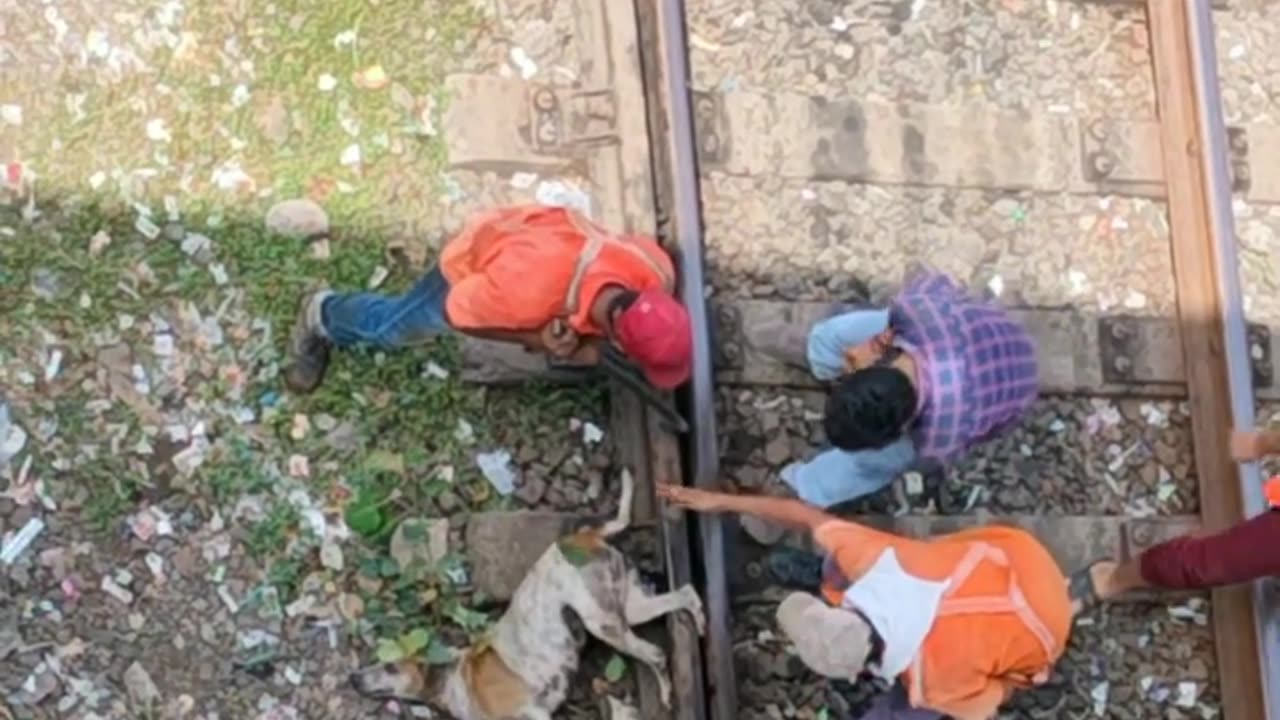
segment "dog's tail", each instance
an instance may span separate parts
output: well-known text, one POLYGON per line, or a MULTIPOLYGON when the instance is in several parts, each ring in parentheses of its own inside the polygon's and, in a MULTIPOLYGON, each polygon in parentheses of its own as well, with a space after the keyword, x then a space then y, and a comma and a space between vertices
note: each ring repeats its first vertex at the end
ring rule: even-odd
POLYGON ((631 521, 631 514, 634 491, 634 481, 629 469, 624 468, 621 474, 622 490, 618 513, 614 519, 604 524, 600 529, 600 535, 606 538, 621 532, 627 528, 631 521))

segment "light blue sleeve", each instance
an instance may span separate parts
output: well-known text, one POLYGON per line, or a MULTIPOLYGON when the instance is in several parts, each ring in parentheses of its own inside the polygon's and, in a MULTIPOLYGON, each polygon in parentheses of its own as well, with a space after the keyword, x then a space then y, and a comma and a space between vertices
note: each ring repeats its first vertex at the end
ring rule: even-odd
POLYGON ((892 482, 895 477, 913 467, 917 458, 914 446, 909 436, 905 435, 886 447, 873 450, 847 451, 836 448, 825 450, 808 462, 791 464, 782 470, 782 479, 795 490, 800 499, 817 506, 824 508, 861 497, 879 490, 892 482))
POLYGON ((811 372, 817 379, 824 381, 835 379, 842 373, 844 364, 844 351, 848 348, 861 344, 889 327, 889 309, 867 309, 847 312, 816 323, 810 331, 807 344, 807 357, 811 372))

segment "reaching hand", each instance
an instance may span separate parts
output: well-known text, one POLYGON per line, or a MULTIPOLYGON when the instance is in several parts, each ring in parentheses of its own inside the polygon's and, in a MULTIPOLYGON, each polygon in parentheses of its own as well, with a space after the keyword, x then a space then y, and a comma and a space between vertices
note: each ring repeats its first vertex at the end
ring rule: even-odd
POLYGON ((694 488, 658 483, 657 488, 657 495, 675 506, 699 512, 715 512, 723 509, 723 494, 694 488))
POLYGON ((1268 447, 1263 433, 1258 431, 1233 431, 1230 438, 1230 450, 1232 458, 1238 461, 1250 461, 1259 459, 1268 453, 1268 447))

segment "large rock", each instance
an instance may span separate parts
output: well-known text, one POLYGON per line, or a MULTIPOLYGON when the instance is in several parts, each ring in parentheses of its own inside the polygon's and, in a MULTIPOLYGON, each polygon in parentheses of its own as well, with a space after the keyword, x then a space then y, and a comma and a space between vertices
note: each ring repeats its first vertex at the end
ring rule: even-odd
POLYGON ((292 199, 281 202, 270 208, 265 218, 266 227, 273 232, 290 237, 303 238, 312 238, 327 235, 330 228, 327 213, 316 203, 307 199, 292 199))
POLYGON ((466 532, 467 558, 472 569, 473 583, 478 590, 499 601, 508 601, 529 569, 549 546, 562 536, 570 533, 587 518, 578 514, 524 511, 520 512, 495 512, 478 514, 469 520, 466 532))

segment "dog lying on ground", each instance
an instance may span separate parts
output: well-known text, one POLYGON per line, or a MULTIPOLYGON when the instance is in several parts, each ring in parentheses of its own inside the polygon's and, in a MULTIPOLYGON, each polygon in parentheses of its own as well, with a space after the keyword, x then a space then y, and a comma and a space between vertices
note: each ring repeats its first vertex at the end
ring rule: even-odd
POLYGON ((420 703, 460 720, 550 720, 552 713, 565 699, 586 638, 581 629, 646 666, 657 676, 662 703, 669 707, 671 691, 665 652, 634 634, 630 628, 682 609, 692 615, 699 635, 706 631, 702 605, 694 589, 688 585, 669 593, 650 596, 642 588, 638 574, 606 540, 629 526, 634 487, 631 473, 624 471, 619 516, 599 527, 582 530, 561 538, 544 552, 519 585, 505 614, 492 629, 487 642, 463 650, 449 664, 429 667, 418 659, 370 666, 352 673, 350 680, 357 691, 366 696, 420 703))

